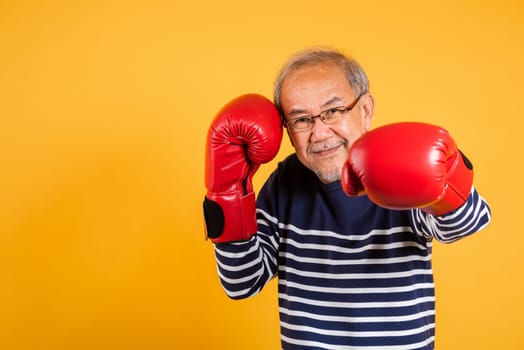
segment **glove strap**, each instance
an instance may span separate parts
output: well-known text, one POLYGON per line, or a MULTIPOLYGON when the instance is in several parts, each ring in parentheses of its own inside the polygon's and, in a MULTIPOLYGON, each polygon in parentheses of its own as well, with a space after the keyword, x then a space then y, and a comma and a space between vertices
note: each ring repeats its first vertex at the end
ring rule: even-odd
POLYGON ((239 193, 223 194, 225 193, 218 194, 208 193, 204 200, 203 206, 206 230, 206 238, 209 238, 212 242, 217 243, 240 241, 245 241, 252 237, 257 231, 255 193, 251 192, 246 195, 240 195, 239 193))

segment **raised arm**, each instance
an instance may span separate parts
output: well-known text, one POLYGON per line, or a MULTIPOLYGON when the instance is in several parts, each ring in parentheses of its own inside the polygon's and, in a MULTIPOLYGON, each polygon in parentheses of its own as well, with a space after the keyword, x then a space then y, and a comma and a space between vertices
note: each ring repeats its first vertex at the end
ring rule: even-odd
POLYGON ((371 200, 383 207, 394 209, 413 209, 413 220, 417 229, 421 230, 424 235, 445 242, 451 242, 484 228, 491 220, 489 207, 485 201, 473 188, 473 167, 471 163, 458 148, 455 142, 446 130, 440 127, 423 123, 407 122, 382 126, 365 134, 351 146, 349 156, 342 173, 342 184, 345 192, 349 195, 367 194, 371 200))
POLYGON ((263 240, 254 235, 258 232, 256 213, 256 202, 252 182, 252 177, 262 163, 268 162, 275 157, 279 149, 282 137, 282 126, 278 111, 271 101, 257 94, 248 94, 236 98, 222 108, 214 119, 208 131, 206 150, 206 183, 207 191, 203 205, 206 235, 215 245, 219 277, 226 292, 231 298, 241 298, 256 294, 273 275, 274 268, 268 265, 263 240))

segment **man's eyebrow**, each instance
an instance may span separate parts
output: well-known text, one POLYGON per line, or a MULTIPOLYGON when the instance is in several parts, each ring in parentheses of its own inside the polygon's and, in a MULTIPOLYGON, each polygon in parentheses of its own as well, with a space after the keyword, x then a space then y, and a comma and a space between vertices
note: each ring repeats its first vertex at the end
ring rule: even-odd
POLYGON ((306 114, 306 111, 302 109, 292 109, 288 114, 288 116, 293 116, 297 115, 306 114))
MULTIPOLYGON (((307 111, 303 109, 301 109, 295 108, 297 109, 293 109, 289 112, 288 116, 293 116, 297 115, 306 114, 307 111)), ((334 96, 322 105, 323 108, 328 106, 335 102, 338 102, 342 100, 339 97, 335 96, 334 96)))
POLYGON ((341 100, 342 99, 337 96, 335 96, 333 97, 325 103, 324 103, 322 107, 326 107, 330 105, 335 102, 340 102, 341 100))

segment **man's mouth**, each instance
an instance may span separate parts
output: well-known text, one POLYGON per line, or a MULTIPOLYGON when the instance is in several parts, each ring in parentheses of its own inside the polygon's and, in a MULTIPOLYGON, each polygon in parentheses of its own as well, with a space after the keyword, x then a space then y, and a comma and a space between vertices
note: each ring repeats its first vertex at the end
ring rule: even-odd
POLYGON ((337 142, 335 143, 329 143, 315 144, 310 147, 309 153, 316 155, 324 156, 325 155, 329 155, 338 151, 338 150, 343 144, 343 142, 337 142))

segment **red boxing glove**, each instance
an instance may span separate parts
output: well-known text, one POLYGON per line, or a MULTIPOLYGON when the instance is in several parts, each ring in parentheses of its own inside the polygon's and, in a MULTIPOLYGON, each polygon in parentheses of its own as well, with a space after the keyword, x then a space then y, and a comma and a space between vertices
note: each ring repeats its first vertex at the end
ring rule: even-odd
POLYGON ((404 209, 419 208, 428 213, 435 215, 441 215, 451 212, 465 203, 472 187, 473 179, 473 168, 470 162, 458 149, 454 141, 446 130, 434 125, 412 122, 405 122, 382 126, 364 134, 350 147, 348 158, 342 170, 341 180, 344 191, 351 196, 361 194, 365 191, 371 200, 380 206, 393 209, 404 209))
POLYGON ((206 236, 216 243, 247 240, 257 232, 255 195, 252 184, 252 177, 261 164, 268 162, 274 158, 278 152, 282 138, 282 125, 279 113, 271 101, 261 95, 253 94, 247 94, 234 99, 221 109, 212 122, 207 135, 206 156, 206 174, 205 181, 207 192, 203 205, 206 232, 206 236))

